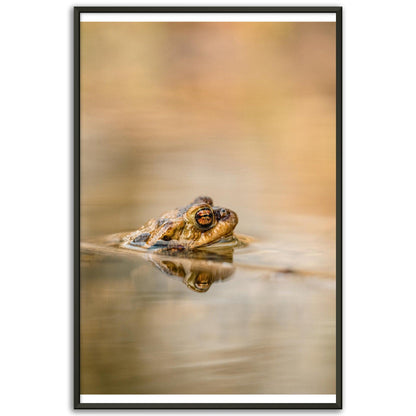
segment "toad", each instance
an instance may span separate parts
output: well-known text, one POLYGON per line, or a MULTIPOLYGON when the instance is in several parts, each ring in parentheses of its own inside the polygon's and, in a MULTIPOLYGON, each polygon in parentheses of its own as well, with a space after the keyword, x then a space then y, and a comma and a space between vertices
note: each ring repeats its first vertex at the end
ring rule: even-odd
POLYGON ((214 206, 212 198, 205 196, 200 196, 188 205, 182 208, 178 208, 167 212, 163 214, 158 218, 151 219, 139 229, 123 236, 122 241, 122 246, 127 247, 140 247, 146 249, 155 249, 159 251, 183 251, 194 250, 202 247, 209 246, 219 243, 229 243, 237 240, 232 233, 238 222, 238 218, 236 213, 229 209, 217 206, 214 206))

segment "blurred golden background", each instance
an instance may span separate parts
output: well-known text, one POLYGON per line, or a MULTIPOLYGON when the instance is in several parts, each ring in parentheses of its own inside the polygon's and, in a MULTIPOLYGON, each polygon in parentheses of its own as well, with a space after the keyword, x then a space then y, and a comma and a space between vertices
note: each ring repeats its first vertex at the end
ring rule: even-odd
POLYGON ((258 236, 267 236, 282 214, 324 217, 335 217, 335 23, 316 22, 312 23, 103 23, 83 22, 81 26, 81 171, 82 237, 86 238, 112 232, 136 228, 149 218, 174 207, 185 205, 199 194, 211 195, 215 202, 238 212, 240 219, 239 231, 258 236))

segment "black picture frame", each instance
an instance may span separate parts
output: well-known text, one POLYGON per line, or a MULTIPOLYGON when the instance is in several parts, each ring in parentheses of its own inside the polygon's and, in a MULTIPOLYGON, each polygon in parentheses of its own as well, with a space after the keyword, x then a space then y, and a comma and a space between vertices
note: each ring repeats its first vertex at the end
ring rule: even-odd
POLYGON ((343 197, 342 192, 342 84, 342 7, 335 7, 74 7, 74 24, 73 28, 74 42, 74 58, 73 62, 74 82, 74 182, 74 207, 74 317, 73 340, 74 344, 73 373, 74 386, 73 391, 74 409, 342 409, 342 403, 342 308, 342 212, 343 197), (87 12, 92 13, 263 13, 336 13, 336 18, 336 403, 80 403, 80 396, 80 15, 87 12))

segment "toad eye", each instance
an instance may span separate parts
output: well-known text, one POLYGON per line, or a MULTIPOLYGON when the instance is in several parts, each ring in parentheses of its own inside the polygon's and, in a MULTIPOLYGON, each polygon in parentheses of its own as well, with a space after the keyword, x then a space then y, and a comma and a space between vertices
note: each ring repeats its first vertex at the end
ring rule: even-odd
POLYGON ((208 229, 213 223, 214 216, 212 211, 208 208, 203 208, 198 210, 195 214, 195 220, 199 227, 203 229, 208 229))
POLYGON ((224 208, 221 208, 219 214, 220 212, 220 217, 223 219, 229 218, 228 217, 230 214, 229 210, 224 208))

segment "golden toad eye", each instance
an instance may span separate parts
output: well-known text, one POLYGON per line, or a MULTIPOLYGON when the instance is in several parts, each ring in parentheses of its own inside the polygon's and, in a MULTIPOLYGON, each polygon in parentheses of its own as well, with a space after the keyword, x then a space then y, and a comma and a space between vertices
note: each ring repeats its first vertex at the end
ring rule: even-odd
POLYGON ((203 229, 207 229, 210 228, 213 223, 213 217, 214 219, 213 212, 208 208, 202 208, 197 211, 195 215, 195 220, 199 227, 203 229))

